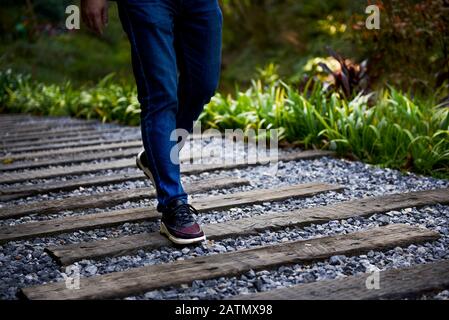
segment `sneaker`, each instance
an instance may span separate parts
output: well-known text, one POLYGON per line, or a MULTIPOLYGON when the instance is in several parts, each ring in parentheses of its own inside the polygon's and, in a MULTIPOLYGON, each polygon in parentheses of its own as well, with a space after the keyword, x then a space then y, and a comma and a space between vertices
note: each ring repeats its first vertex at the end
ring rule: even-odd
MULTIPOLYGON (((154 187, 156 186, 153 175, 150 170, 148 165, 148 161, 145 150, 143 149, 137 154, 136 159, 136 163, 137 167, 141 169, 144 173, 151 181, 152 182, 154 187)), ((180 141, 179 150, 181 151, 185 144, 186 140, 185 138, 181 143, 180 141)))
POLYGON ((156 186, 153 175, 150 170, 148 164, 148 162, 145 151, 144 149, 138 153, 136 157, 136 163, 137 167, 141 169, 144 173, 151 181, 152 182, 154 187, 156 186))
POLYGON ((160 233, 168 237, 169 240, 176 244, 180 244, 182 245, 195 243, 203 241, 206 239, 205 235, 198 223, 193 218, 192 214, 198 214, 197 210, 189 204, 186 204, 179 200, 173 200, 162 214, 160 233))

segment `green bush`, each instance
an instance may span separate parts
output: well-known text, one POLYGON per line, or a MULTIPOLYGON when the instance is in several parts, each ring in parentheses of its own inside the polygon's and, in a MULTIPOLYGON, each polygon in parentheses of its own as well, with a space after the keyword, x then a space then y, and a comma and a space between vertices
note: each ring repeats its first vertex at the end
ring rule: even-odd
POLYGON ((21 75, 13 75, 9 70, 4 72, 0 72, 0 91, 1 95, 0 100, 0 111, 5 112, 13 112, 17 113, 22 112, 39 115, 66 116, 70 116, 89 119, 94 118, 100 119, 104 122, 110 122, 114 121, 131 125, 138 125, 140 122, 139 118, 140 108, 136 97, 137 95, 135 85, 119 84, 112 81, 114 76, 113 74, 108 75, 97 84, 93 86, 83 86, 79 88, 75 88, 69 81, 61 85, 38 83, 31 81, 30 77, 21 75))
POLYGON ((338 93, 325 94, 322 86, 316 82, 313 88, 307 88, 302 92, 298 92, 295 88, 279 81, 264 86, 261 81, 254 81, 252 87, 244 92, 237 91, 234 97, 217 94, 205 109, 201 119, 205 126, 219 129, 232 128, 240 128, 244 130, 264 128, 278 128, 283 141, 310 148, 327 148, 335 150, 342 154, 351 154, 357 159, 373 164, 449 177, 449 108, 437 108, 431 101, 413 102, 410 97, 391 88, 386 89, 375 97, 368 95, 359 95, 349 101, 340 97, 338 93), (370 106, 374 97, 375 105, 370 106))

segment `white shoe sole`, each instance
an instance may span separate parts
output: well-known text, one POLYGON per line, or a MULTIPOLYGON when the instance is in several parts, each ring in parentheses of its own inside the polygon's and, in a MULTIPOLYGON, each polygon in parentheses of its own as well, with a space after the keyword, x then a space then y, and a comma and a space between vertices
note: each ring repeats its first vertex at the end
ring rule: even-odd
POLYGON ((167 236, 169 240, 176 244, 179 244, 183 245, 197 243, 201 242, 206 240, 206 236, 204 235, 200 237, 189 239, 185 239, 177 238, 171 235, 168 231, 164 223, 162 222, 161 221, 160 232, 160 233, 167 236))
POLYGON ((143 150, 141 151, 140 151, 136 157, 136 163, 137 167, 143 171, 146 176, 150 179, 154 187, 156 186, 154 179, 154 178, 151 172, 148 168, 144 166, 140 159, 142 155, 145 151, 143 150))

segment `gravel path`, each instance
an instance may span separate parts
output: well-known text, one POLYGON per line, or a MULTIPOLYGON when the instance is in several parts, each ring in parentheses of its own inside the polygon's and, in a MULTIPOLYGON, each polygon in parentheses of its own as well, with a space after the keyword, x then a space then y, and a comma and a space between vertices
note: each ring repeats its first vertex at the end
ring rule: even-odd
MULTIPOLYGON (((148 292, 142 295, 130 297, 126 299, 221 299, 237 294, 248 293, 326 279, 332 279, 361 273, 374 269, 381 270, 410 266, 449 258, 449 206, 433 205, 418 209, 413 208, 379 214, 366 218, 353 218, 300 228, 286 228, 277 232, 267 231, 255 236, 232 238, 215 241, 207 241, 200 245, 181 249, 166 247, 155 250, 140 250, 137 254, 95 261, 85 260, 77 263, 83 276, 87 276, 125 270, 130 268, 234 251, 240 249, 283 242, 352 232, 393 223, 403 223, 422 226, 438 231, 442 237, 437 241, 420 245, 412 245, 383 252, 371 251, 365 255, 349 257, 343 256, 334 256, 327 260, 309 265, 293 265, 256 272, 252 270, 238 277, 225 277, 203 281, 195 281, 191 284, 148 292)), ((310 182, 325 182, 345 185, 345 190, 339 193, 331 192, 303 199, 289 200, 277 203, 269 203, 209 212, 198 217, 201 223, 216 223, 264 214, 268 211, 282 211, 326 205, 352 199, 403 192, 449 187, 449 181, 409 174, 404 174, 394 170, 383 169, 357 162, 326 157, 318 159, 280 163, 277 173, 270 172, 265 165, 236 170, 211 172, 183 177, 185 183, 218 177, 239 177, 251 180, 250 186, 214 191, 192 195, 192 199, 261 188, 275 189, 280 186, 310 182)), ((15 299, 18 288, 63 279, 61 270, 43 250, 46 245, 57 245, 109 238, 158 230, 158 223, 152 222, 129 223, 116 227, 77 232, 23 241, 14 241, 0 246, 0 299, 15 299)), ((91 195, 108 191, 139 188, 150 186, 147 181, 130 181, 105 186, 82 188, 68 192, 57 192, 0 203, 1 207, 52 199, 59 199, 82 195, 91 195)), ((126 208, 155 206, 153 200, 133 201, 108 208, 68 211, 48 216, 32 215, 25 217, 0 221, 0 226, 12 225, 67 216, 74 216, 126 208)), ((448 290, 417 297, 421 299, 449 299, 448 290)), ((133 167, 120 170, 109 170, 106 174, 137 172, 133 167)), ((46 179, 30 182, 38 183, 75 178, 69 177, 46 179)), ((214 140, 201 144, 211 146, 220 142, 214 140)), ((83 176, 104 175, 104 171, 83 176)), ((131 128, 129 134, 136 134, 136 128, 131 128)), ((194 146, 198 149, 201 142, 195 141, 194 146)))

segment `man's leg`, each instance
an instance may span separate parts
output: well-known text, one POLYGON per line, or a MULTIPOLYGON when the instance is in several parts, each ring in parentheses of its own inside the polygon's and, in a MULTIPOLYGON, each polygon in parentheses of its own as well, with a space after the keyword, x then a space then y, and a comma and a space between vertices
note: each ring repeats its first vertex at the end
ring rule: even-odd
POLYGON ((141 106, 141 121, 142 137, 146 155, 142 157, 141 153, 138 157, 138 163, 143 164, 141 160, 145 161, 143 169, 147 169, 154 181, 157 192, 158 204, 158 210, 162 212, 161 227, 161 233, 166 235, 172 241, 178 244, 188 244, 205 240, 205 234, 192 215, 198 213, 193 207, 187 204, 187 196, 182 187, 180 179, 180 170, 177 151, 173 155, 171 150, 176 148, 176 142, 170 139, 172 133, 176 128, 176 116, 178 109, 178 97, 177 93, 178 83, 176 56, 174 45, 174 30, 175 20, 179 13, 180 0, 159 0, 155 1, 139 0, 123 0, 118 3, 121 21, 130 40, 132 51, 133 68, 137 82, 139 99, 141 106))
POLYGON ((174 18, 177 13, 176 1, 169 0, 151 1, 130 0, 118 2, 119 13, 122 24, 129 38, 131 46, 133 68, 138 88, 138 96, 141 107, 141 124, 142 138, 148 167, 152 174, 157 192, 158 202, 158 208, 161 212, 172 200, 177 199, 183 202, 187 202, 187 196, 182 187, 180 179, 180 168, 178 162, 170 159, 170 152, 177 142, 169 140, 171 132, 176 129, 176 116, 178 108, 177 85, 177 72, 176 55, 174 45, 174 18))
POLYGON ((220 72, 221 60, 222 24, 222 14, 217 0, 184 0, 182 4, 179 20, 177 21, 175 31, 175 37, 178 65, 180 73, 178 89, 178 109, 176 120, 178 129, 183 129, 191 133, 194 123, 203 110, 204 105, 208 103, 214 94, 218 84, 220 72))

